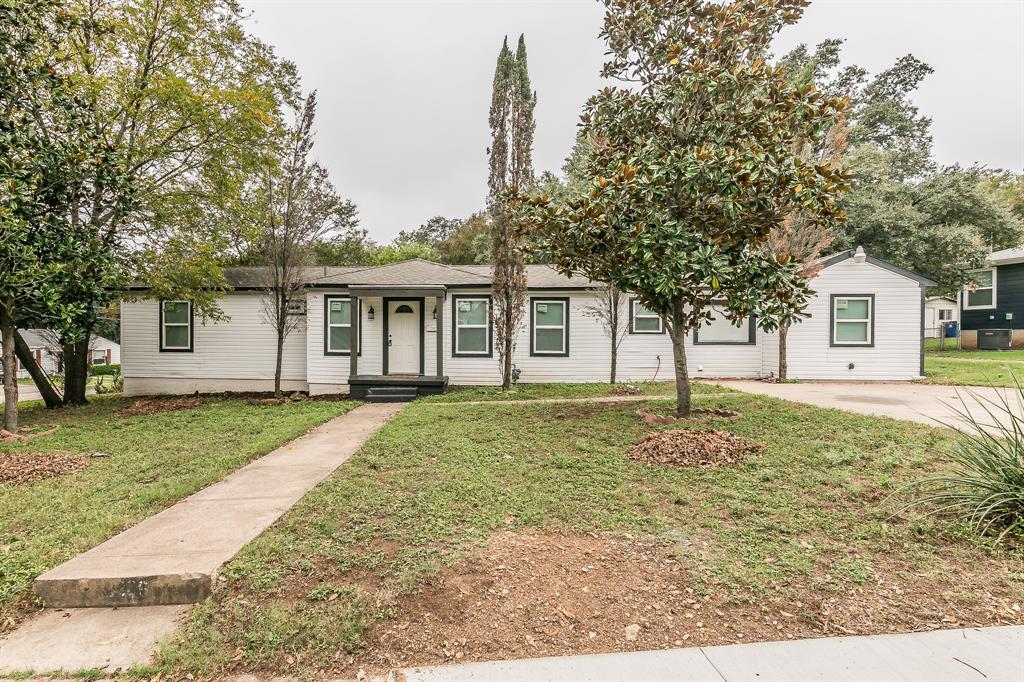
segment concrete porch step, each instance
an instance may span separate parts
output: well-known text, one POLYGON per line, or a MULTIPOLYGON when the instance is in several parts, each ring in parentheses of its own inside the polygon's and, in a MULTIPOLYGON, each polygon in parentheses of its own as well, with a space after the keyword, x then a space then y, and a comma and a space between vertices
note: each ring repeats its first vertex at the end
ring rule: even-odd
POLYGON ((220 566, 230 560, 242 547, 260 534, 310 490, 354 454, 371 435, 404 406, 393 404, 363 405, 319 427, 242 468, 223 479, 86 552, 36 578, 34 589, 48 606, 61 608, 172 605, 198 602, 210 594, 220 566))

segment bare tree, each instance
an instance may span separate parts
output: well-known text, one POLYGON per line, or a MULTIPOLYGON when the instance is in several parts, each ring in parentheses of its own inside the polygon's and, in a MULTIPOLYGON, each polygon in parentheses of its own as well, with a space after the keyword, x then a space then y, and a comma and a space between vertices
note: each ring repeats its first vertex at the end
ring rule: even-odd
POLYGON ((305 318, 304 283, 304 267, 313 264, 313 246, 338 231, 353 226, 356 220, 353 205, 339 197, 324 167, 309 158, 313 145, 313 126, 316 109, 316 94, 314 90, 307 98, 297 113, 295 126, 285 132, 278 158, 268 160, 262 187, 262 223, 259 227, 257 247, 266 265, 263 305, 264 318, 273 325, 276 333, 276 352, 274 386, 275 396, 281 397, 283 349, 288 336, 303 325, 305 318))
MULTIPOLYGON (((768 248, 784 262, 797 262, 799 266, 797 274, 809 282, 821 271, 820 255, 834 241, 830 228, 812 219, 807 213, 797 209, 787 215, 779 226, 769 233, 768 248)), ((806 160, 816 157, 821 164, 837 164, 847 146, 848 127, 846 123, 846 116, 842 115, 831 127, 825 137, 821 149, 815 152, 808 143, 798 153, 806 160)), ((787 338, 790 324, 781 324, 778 331, 779 350, 778 381, 787 381, 788 375, 787 338)))
POLYGON ((601 324, 604 332, 610 339, 610 383, 614 385, 617 381, 617 356, 618 350, 628 330, 628 312, 623 313, 628 299, 621 290, 613 285, 602 285, 595 293, 596 302, 583 306, 583 314, 598 320, 601 324))

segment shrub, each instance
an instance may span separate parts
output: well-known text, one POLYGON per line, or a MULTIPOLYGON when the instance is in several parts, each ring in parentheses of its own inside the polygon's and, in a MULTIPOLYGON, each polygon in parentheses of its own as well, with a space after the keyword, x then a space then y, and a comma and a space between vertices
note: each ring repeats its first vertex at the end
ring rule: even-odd
POLYGON ((94 391, 98 394, 120 393, 123 389, 123 378, 120 373, 120 365, 114 365, 118 368, 116 373, 96 375, 94 382, 94 391))
POLYGON ((932 513, 952 515, 966 522, 978 533, 998 532, 998 540, 1024 530, 1024 415, 1024 384, 1014 375, 1014 388, 998 393, 998 399, 989 399, 969 390, 964 394, 957 393, 960 404, 954 411, 961 423, 946 423, 959 433, 948 456, 952 463, 951 471, 917 481, 910 486, 922 495, 907 507, 923 505, 932 513))
POLYGON ((105 365, 89 365, 89 372, 90 376, 120 375, 121 371, 121 364, 107 364, 105 365))

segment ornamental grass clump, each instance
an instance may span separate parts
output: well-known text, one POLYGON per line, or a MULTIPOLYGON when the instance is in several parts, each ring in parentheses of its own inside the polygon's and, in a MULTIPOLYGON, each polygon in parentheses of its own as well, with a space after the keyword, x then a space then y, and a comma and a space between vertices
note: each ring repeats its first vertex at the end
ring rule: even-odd
POLYGON ((960 424, 948 423, 958 434, 948 456, 952 463, 951 471, 917 481, 909 486, 921 497, 909 503, 907 507, 922 506, 932 513, 954 516, 968 524, 979 534, 997 533, 997 542, 1009 535, 1019 535, 1024 528, 1024 385, 1017 376, 1013 376, 1014 388, 997 392, 997 398, 988 398, 971 391, 958 395, 959 406, 952 408, 960 424))

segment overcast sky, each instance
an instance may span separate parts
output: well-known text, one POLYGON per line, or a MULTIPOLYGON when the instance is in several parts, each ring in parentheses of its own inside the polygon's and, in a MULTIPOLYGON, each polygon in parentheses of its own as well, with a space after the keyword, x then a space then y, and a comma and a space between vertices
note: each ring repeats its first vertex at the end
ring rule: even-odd
MULTIPOLYGON (((388 241, 402 229, 414 228, 432 216, 465 217, 483 206, 486 193, 489 100, 496 55, 506 33, 512 43, 525 32, 531 78, 538 95, 534 159, 537 171, 559 170, 572 145, 581 106, 599 88, 604 46, 598 38, 603 8, 592 0, 359 1, 351 0, 242 0, 251 13, 250 29, 297 66, 305 89, 317 89, 319 97, 315 154, 329 169, 340 192, 357 204, 362 224, 376 241, 388 241)), ((875 73, 910 52, 936 69, 913 99, 933 119, 934 153, 939 163, 981 164, 1024 171, 1024 0, 816 0, 798 25, 785 30, 776 47, 779 55, 802 42, 813 45, 827 38, 845 38, 844 63, 856 63, 875 73)))

